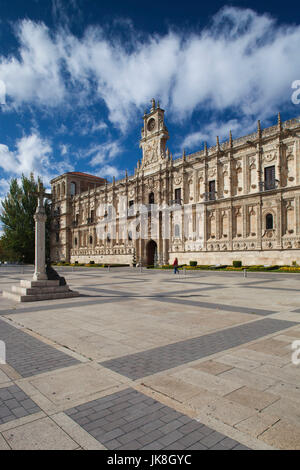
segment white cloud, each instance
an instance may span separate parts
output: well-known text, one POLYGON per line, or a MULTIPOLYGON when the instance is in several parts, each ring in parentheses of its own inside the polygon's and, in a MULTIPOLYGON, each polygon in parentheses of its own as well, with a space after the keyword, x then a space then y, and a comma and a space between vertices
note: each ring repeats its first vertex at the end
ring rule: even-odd
POLYGON ((68 152, 68 145, 64 144, 61 144, 60 147, 60 152, 62 156, 66 155, 68 152))
POLYGON ((142 36, 128 26, 128 44, 123 44, 116 33, 107 37, 104 29, 97 27, 87 29, 82 38, 77 38, 67 29, 50 33, 44 24, 25 20, 16 28, 20 44, 19 57, 0 57, 0 77, 6 84, 7 95, 14 105, 31 103, 50 107, 67 103, 75 106, 103 100, 107 106, 109 120, 123 131, 135 121, 136 115, 152 97, 157 97, 168 111, 168 119, 183 121, 194 111, 200 107, 221 111, 234 107, 242 117, 256 117, 263 119, 276 111, 285 103, 290 102, 292 82, 299 78, 300 57, 299 53, 300 25, 279 26, 269 15, 256 13, 252 10, 225 6, 213 19, 212 24, 197 34, 171 30, 165 35, 142 36))
POLYGON ((107 124, 102 120, 97 121, 93 115, 88 113, 81 113, 76 122, 72 131, 76 134, 84 135, 88 135, 99 132, 103 132, 107 130, 108 128, 107 124))
POLYGON ((0 165, 4 171, 19 175, 19 174, 23 173, 27 175, 34 170, 38 173, 43 173, 45 169, 49 164, 49 156, 51 152, 51 147, 46 140, 41 139, 39 135, 32 133, 31 135, 23 137, 16 142, 16 151, 10 151, 6 145, 0 143, 0 165))
MULTIPOLYGON (((59 162, 54 165, 52 159, 52 148, 49 142, 39 136, 39 134, 32 132, 29 136, 24 136, 16 141, 16 150, 10 150, 5 144, 0 144, 0 167, 10 176, 19 176, 22 174, 29 175, 32 171, 37 176, 41 176, 45 184, 49 183, 50 179, 57 175, 57 172, 62 173, 66 171, 71 171, 73 168, 67 161, 59 162)), ((0 183, 4 184, 2 179, 0 183)))
POLYGON ((97 172, 97 176, 99 176, 105 178, 114 178, 112 177, 118 178, 123 176, 124 177, 124 172, 121 172, 118 168, 112 165, 103 165, 97 172))
POLYGON ((200 145, 203 147, 203 143, 206 142, 210 145, 216 145, 216 137, 218 136, 220 142, 229 140, 229 132, 232 132, 233 139, 242 135, 246 135, 251 132, 253 132, 253 128, 256 124, 253 120, 244 118, 240 120, 236 119, 232 119, 226 122, 222 122, 217 120, 207 124, 203 126, 201 130, 192 133, 186 136, 181 144, 181 148, 188 149, 193 149, 193 148, 198 150, 200 145))
POLYGON ((122 152, 122 148, 118 142, 119 141, 109 142, 93 146, 87 151, 82 155, 85 157, 91 157, 90 161, 90 165, 94 167, 105 162, 113 159, 122 152))
POLYGON ((105 177, 112 178, 113 176, 116 178, 120 177, 125 176, 125 172, 120 170, 116 166, 111 163, 117 155, 121 154, 123 149, 119 141, 110 141, 102 144, 95 145, 91 146, 88 150, 80 150, 78 154, 79 158, 83 158, 88 159, 88 164, 93 167, 93 174, 101 177, 105 177))
POLYGON ((8 180, 3 178, 1 178, 0 181, 0 195, 3 197, 0 197, 0 209, 1 207, 1 202, 4 198, 8 192, 9 190, 10 184, 8 180))
POLYGON ((93 124, 91 130, 92 133, 96 132, 101 131, 107 130, 108 127, 106 123, 102 121, 101 121, 97 123, 95 121, 93 124))
POLYGON ((81 10, 76 0, 51 0, 52 12, 53 20, 55 23, 59 23, 70 27, 73 22, 81 18, 82 14, 81 10))
POLYGON ((16 34, 20 43, 19 54, 18 58, 13 56, 0 58, 0 76, 6 86, 6 93, 13 101, 13 105, 18 106, 24 103, 31 103, 39 105, 55 106, 61 103, 65 95, 65 86, 61 71, 61 58, 59 54, 59 49, 54 41, 50 36, 48 28, 42 23, 35 23, 29 20, 25 20, 16 26, 16 34))

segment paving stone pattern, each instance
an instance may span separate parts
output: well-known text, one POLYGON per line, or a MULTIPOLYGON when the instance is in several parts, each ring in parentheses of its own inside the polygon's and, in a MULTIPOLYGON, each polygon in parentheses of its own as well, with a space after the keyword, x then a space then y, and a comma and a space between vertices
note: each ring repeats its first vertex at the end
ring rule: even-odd
POLYGON ((248 448, 236 441, 186 416, 135 390, 130 388, 102 398, 80 405, 64 412, 109 450, 157 450, 161 449, 168 450, 187 450, 197 449, 201 450, 216 449, 227 450, 231 449, 240 450, 248 448))
POLYGON ((244 307, 233 305, 218 304, 210 302, 203 302, 190 300, 186 299, 172 298, 164 297, 166 298, 158 297, 154 298, 154 299, 162 302, 182 304, 197 307, 210 309, 217 310, 221 310, 225 311, 242 313, 249 314, 254 314, 264 316, 270 315, 276 313, 276 311, 261 309, 244 307))
MULTIPOLYGON (((120 302, 120 299, 117 297, 106 298, 102 296, 99 296, 98 300, 89 300, 89 296, 82 296, 86 299, 82 301, 77 301, 78 297, 74 298, 72 302, 68 301, 60 304, 58 303, 53 303, 51 304, 34 306, 17 308, 18 309, 6 308, 0 311, 0 315, 13 315, 21 313, 27 313, 56 310, 55 311, 62 309, 75 308, 82 307, 84 311, 88 306, 116 302, 120 302)), ((121 301, 125 301, 128 298, 124 297, 121 301)), ((92 298, 97 297, 93 295, 92 298)))
POLYGON ((13 385, 8 387, 0 388, 0 424, 26 416, 41 411, 39 407, 17 386, 13 385))
POLYGON ((125 356, 102 362, 101 365, 134 380, 144 377, 188 363, 205 357, 249 342, 278 331, 297 325, 297 322, 286 321, 267 318, 209 334, 160 347, 125 356))
POLYGON ((79 363, 79 361, 47 344, 44 343, 0 319, 0 340, 4 341, 6 346, 6 362, 11 366, 23 377, 27 377, 65 367, 71 366, 79 363))

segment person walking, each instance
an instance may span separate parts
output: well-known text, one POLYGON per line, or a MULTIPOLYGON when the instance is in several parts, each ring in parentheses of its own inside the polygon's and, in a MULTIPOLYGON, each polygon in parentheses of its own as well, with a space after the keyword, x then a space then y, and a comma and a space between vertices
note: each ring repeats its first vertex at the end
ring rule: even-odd
POLYGON ((174 270, 174 274, 178 273, 179 275, 178 265, 178 261, 177 257, 176 257, 173 263, 174 270))

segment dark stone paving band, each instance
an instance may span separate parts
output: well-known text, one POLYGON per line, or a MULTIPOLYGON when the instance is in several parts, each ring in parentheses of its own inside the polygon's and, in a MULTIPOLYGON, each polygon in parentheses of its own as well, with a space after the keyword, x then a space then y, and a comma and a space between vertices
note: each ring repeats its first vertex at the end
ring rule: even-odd
MULTIPOLYGON (((6 308, 0 311, 0 315, 14 315, 20 313, 24 313, 28 312, 54 310, 70 308, 86 307, 89 305, 93 305, 116 302, 120 302, 120 296, 116 295, 109 298, 106 297, 102 294, 98 294, 99 300, 93 300, 97 295, 91 295, 91 300, 88 300, 89 295, 86 295, 86 300, 81 301, 75 299, 71 302, 69 301, 64 303, 58 304, 32 306, 28 307, 23 307, 15 309, 6 308)), ((241 313, 245 313, 261 315, 269 315, 277 312, 271 311, 260 309, 248 308, 240 306, 234 306, 204 302, 193 301, 176 297, 177 298, 169 298, 163 295, 164 296, 151 296, 149 297, 155 301, 173 303, 179 303, 196 307, 229 311, 235 311, 241 313)), ((121 299, 123 301, 132 299, 132 295, 123 295, 121 299)), ((141 296, 141 299, 146 298, 141 296)), ((86 289, 82 289, 83 292, 86 289)))
MULTIPOLYGON (((0 311, 0 315, 13 315, 21 313, 32 312, 37 312, 63 309, 83 307, 84 309, 90 305, 96 305, 106 303, 118 302, 121 300, 117 297, 106 298, 100 295, 98 300, 90 300, 87 295, 85 300, 77 300, 81 298, 76 296, 71 302, 69 300, 63 303, 58 304, 54 303, 46 305, 42 305, 40 304, 36 306, 24 307, 16 308, 18 309, 6 308, 0 311)), ((93 295, 92 299, 98 296, 93 295)), ((44 300, 40 302, 45 302, 44 300)))
POLYGON ((8 324, 2 320, 0 320, 0 339, 4 341, 6 346, 6 362, 16 370, 22 377, 26 377, 81 363, 79 361, 47 344, 8 324))
POLYGON ((0 424, 1 424, 41 411, 41 410, 17 385, 13 385, 8 387, 0 388, 0 424))
POLYGON ((295 322, 272 319, 263 319, 256 321, 197 337, 133 354, 102 362, 101 365, 133 380, 138 379, 194 361, 252 341, 273 333, 299 324, 295 322))
POLYGON ((275 287, 262 286, 250 285, 246 285, 243 287, 248 288, 264 290, 285 291, 290 292, 295 292, 299 293, 299 289, 275 287))
POLYGON ((241 306, 231 305, 219 304, 207 302, 194 301, 186 299, 170 298, 154 297, 154 299, 162 302, 177 303, 188 305, 196 307, 227 311, 234 312, 249 314, 254 314, 262 316, 270 315, 278 312, 274 311, 254 308, 243 307, 241 306))
POLYGON ((236 441, 186 416, 135 390, 130 388, 78 406, 64 412, 109 450, 157 450, 161 449, 168 450, 209 450, 230 450, 244 450, 249 449, 236 441))

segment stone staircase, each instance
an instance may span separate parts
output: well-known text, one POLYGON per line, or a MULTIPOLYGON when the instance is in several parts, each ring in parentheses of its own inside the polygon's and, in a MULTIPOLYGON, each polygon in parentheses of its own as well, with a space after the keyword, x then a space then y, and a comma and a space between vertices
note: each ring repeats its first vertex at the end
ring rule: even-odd
POLYGON ((60 299, 66 298, 77 297, 80 295, 78 292, 70 290, 68 285, 59 286, 59 280, 41 280, 37 281, 29 280, 21 280, 19 286, 12 286, 11 291, 3 291, 3 297, 8 298, 14 300, 18 302, 25 302, 45 300, 60 299))

